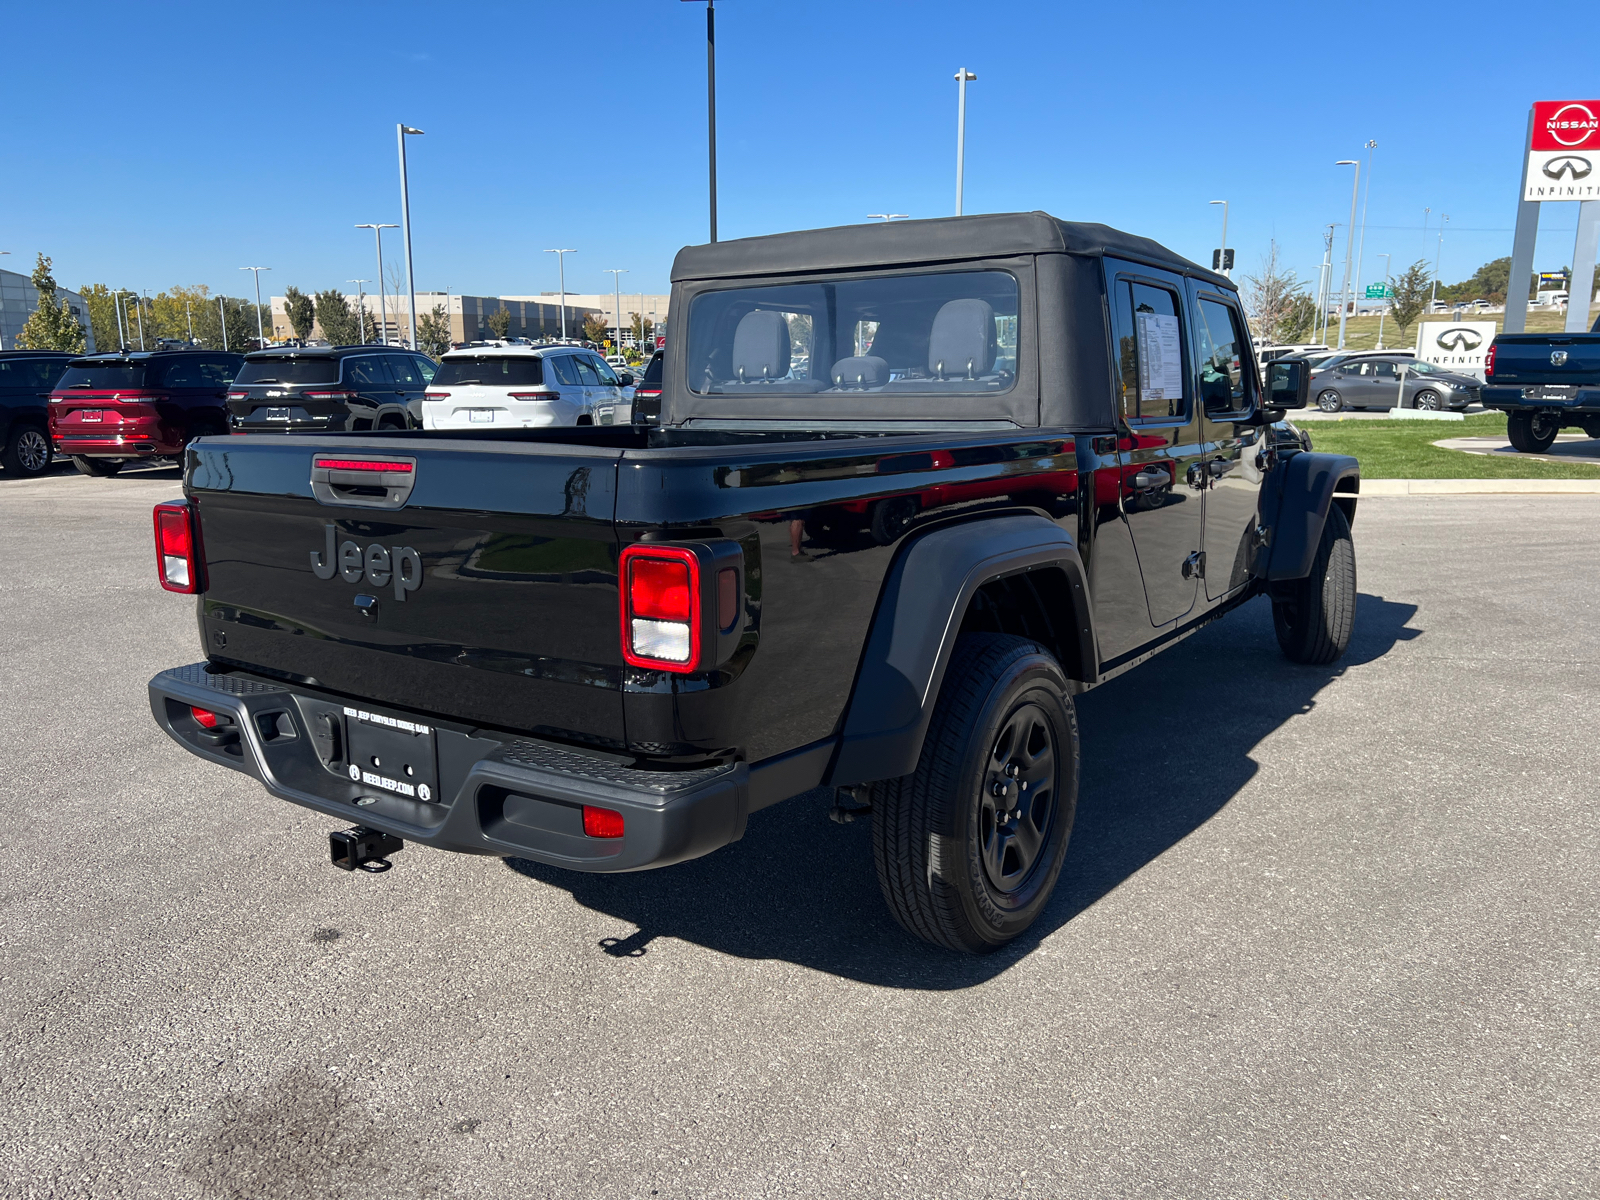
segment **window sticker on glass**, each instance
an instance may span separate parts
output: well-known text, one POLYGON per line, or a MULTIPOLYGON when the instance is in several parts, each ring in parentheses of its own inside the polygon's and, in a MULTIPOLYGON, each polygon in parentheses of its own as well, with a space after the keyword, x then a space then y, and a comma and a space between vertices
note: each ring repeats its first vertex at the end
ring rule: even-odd
POLYGON ((1180 401, 1183 393, 1181 354, 1178 317, 1157 313, 1137 312, 1136 316, 1139 353, 1140 390, 1147 399, 1161 401, 1180 401))

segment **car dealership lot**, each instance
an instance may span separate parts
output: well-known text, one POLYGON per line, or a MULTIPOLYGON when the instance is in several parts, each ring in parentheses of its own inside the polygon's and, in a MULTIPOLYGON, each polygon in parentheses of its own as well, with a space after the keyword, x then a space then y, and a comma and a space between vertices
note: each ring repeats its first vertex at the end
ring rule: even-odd
POLYGON ((977 961, 932 951, 899 931, 875 893, 868 824, 832 825, 821 792, 754 815, 744 841, 705 859, 654 873, 607 878, 408 848, 384 876, 345 875, 326 864, 328 820, 273 799, 251 780, 199 762, 156 731, 143 688, 155 671, 199 658, 192 602, 156 585, 149 508, 179 492, 176 470, 156 468, 105 481, 59 472, 32 483, 0 481, 0 663, 0 852, 0 1194, 26 1196, 1134 1196, 1591 1196, 1600 1185, 1597 807, 1599 496, 1412 497, 1364 501, 1355 524, 1361 599, 1351 653, 1332 668, 1291 667, 1280 657, 1261 601, 1082 699, 1085 787, 1063 887, 1032 936, 977 961))

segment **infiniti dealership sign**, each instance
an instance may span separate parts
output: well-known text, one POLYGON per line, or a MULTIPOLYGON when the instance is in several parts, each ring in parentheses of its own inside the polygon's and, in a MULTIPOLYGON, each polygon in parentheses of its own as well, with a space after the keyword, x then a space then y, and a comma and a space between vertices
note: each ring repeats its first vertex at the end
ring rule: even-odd
POLYGON ((1535 103, 1524 196, 1526 202, 1599 200, 1600 198, 1600 138, 1600 100, 1581 101, 1544 101, 1535 103))
POLYGON ((1485 356, 1498 331, 1496 322, 1424 322, 1419 325, 1416 355, 1419 360, 1453 371, 1483 376, 1485 356))

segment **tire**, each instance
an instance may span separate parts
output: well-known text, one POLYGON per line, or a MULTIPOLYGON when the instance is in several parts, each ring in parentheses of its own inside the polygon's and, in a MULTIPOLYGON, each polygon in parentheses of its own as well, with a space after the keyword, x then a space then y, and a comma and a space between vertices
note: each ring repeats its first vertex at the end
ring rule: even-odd
POLYGON ((1587 436, 1591 438, 1600 438, 1600 417, 1594 416, 1589 416, 1584 419, 1582 427, 1587 436))
POLYGON ((1318 394, 1317 403, 1320 410, 1326 413, 1336 413, 1342 411, 1345 407, 1341 395, 1335 390, 1329 389, 1318 394))
POLYGON ((378 431, 395 431, 407 429, 406 420, 393 414, 388 414, 379 419, 376 427, 378 431))
POLYGON ((1425 389, 1418 392, 1414 397, 1412 407, 1422 410, 1437 411, 1441 409, 1440 395, 1430 389, 1425 389))
POLYGON ((879 545, 886 546, 892 544, 908 529, 915 518, 920 506, 918 500, 911 496, 897 496, 878 501, 871 506, 869 527, 872 538, 879 545))
POLYGON ((52 448, 49 436, 44 430, 32 425, 18 425, 12 432, 0 454, 0 465, 8 475, 30 478, 41 476, 48 471, 52 460, 52 448))
POLYGON ((1273 623, 1281 650, 1291 661, 1311 665, 1331 664, 1345 653, 1353 630, 1357 589, 1356 564, 1349 525, 1341 506, 1331 503, 1312 570, 1304 579, 1293 581, 1272 598, 1273 623))
POLYGON ((973 634, 960 638, 953 653, 915 773, 873 785, 873 853, 881 890, 894 917, 908 932, 934 945, 971 954, 999 949, 1025 931, 1047 905, 1061 872, 1075 815, 1079 770, 1079 741, 1075 712, 1060 666, 1037 642, 1011 635, 973 634), (1009 790, 1002 799, 993 790, 1002 783, 1009 790), (996 807, 1020 801, 1013 810, 996 807))
POLYGON ((1560 427, 1559 420, 1547 413, 1531 412, 1514 412, 1508 415, 1508 436, 1514 448, 1522 453, 1539 454, 1545 453, 1554 442, 1560 427))
POLYGON ((124 464, 123 460, 110 460, 73 456, 72 460, 77 470, 83 475, 93 477, 108 477, 116 475, 122 468, 124 464))

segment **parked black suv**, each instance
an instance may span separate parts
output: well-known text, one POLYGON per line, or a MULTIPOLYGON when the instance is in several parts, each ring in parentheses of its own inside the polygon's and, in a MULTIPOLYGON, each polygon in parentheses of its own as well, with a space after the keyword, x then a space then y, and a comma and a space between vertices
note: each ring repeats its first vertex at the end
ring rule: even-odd
POLYGON ((642 373, 635 390, 632 405, 632 423, 645 425, 658 425, 660 420, 664 350, 658 349, 654 353, 642 373))
POLYGON ((49 468, 52 456, 48 425, 48 408, 50 393, 73 355, 64 352, 22 350, 0 352, 0 463, 7 475, 29 477, 41 475, 49 468))
POLYGON ((420 428, 424 392, 436 369, 436 363, 422 354, 400 348, 368 345, 265 350, 249 354, 227 398, 233 430, 240 432, 349 431, 420 428))

